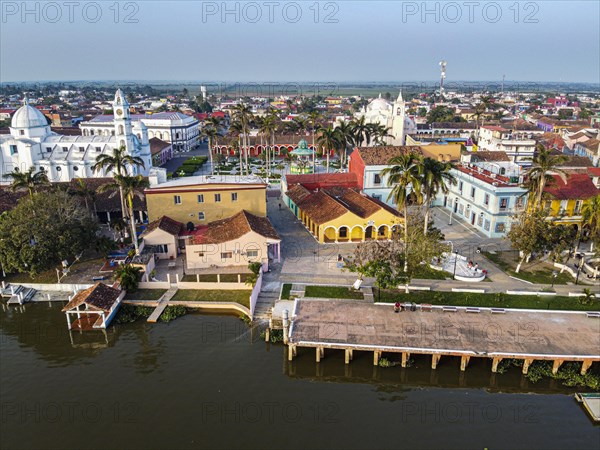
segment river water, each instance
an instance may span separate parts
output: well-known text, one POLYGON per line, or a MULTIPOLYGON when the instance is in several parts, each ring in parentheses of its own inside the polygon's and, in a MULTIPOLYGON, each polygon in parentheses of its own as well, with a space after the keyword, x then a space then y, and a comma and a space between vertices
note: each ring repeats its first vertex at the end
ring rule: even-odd
POLYGON ((4 308, 0 313, 0 369, 1 419, 0 448, 5 449, 137 449, 256 448, 265 449, 326 448, 335 449, 408 448, 497 449, 502 448, 589 449, 600 448, 600 426, 594 426, 572 395, 573 391, 550 379, 532 384, 523 379, 517 368, 492 376, 488 362, 473 360, 465 373, 460 373, 458 358, 442 359, 436 371, 431 370, 429 360, 416 358, 412 367, 406 369, 373 367, 371 353, 357 353, 349 366, 345 366, 342 352, 330 351, 319 365, 314 361, 314 352, 300 349, 294 362, 287 363, 283 345, 262 342, 258 329, 251 329, 236 317, 192 314, 169 323, 113 325, 107 332, 69 333, 59 303, 4 308))

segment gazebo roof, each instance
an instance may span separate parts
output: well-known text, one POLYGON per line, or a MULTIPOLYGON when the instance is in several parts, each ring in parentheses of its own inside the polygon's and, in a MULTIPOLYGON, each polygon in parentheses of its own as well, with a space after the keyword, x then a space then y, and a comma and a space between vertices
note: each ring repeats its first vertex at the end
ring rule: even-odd
POLYGON ((289 153, 296 156, 304 156, 313 155, 314 151, 314 150, 309 149, 308 144, 306 140, 303 139, 298 142, 298 146, 292 151, 289 153))

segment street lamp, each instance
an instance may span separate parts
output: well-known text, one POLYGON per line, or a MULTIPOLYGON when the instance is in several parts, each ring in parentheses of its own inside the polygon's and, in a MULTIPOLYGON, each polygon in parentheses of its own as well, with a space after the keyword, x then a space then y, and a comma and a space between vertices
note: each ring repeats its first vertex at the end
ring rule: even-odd
POLYGON ((555 279, 557 278, 558 274, 558 272, 557 271, 553 271, 552 274, 552 283, 551 287, 553 288, 554 287, 555 279))
POLYGON ((455 251, 454 253, 455 257, 454 268, 453 275, 453 279, 455 279, 457 263, 458 255, 458 251, 455 251))

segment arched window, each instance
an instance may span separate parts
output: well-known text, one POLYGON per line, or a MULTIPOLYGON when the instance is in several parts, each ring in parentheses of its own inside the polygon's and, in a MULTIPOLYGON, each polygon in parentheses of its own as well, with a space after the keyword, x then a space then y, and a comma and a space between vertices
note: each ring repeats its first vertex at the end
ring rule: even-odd
POLYGON ((73 169, 73 171, 77 172, 79 170, 78 166, 74 166, 73 169))
POLYGON ((124 129, 123 125, 119 125, 118 129, 119 135, 123 135, 124 133, 124 129))

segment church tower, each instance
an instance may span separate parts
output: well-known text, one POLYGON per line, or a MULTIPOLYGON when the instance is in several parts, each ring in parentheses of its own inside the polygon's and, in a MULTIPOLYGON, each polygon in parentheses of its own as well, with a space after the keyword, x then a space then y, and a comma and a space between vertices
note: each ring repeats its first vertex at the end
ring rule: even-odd
POLYGON ((402 97, 402 94, 400 90, 397 100, 393 102, 392 129, 391 133, 393 136, 391 144, 394 145, 405 145, 405 103, 402 97))
POLYGON ((124 146, 130 155, 135 155, 136 151, 133 135, 130 111, 130 106, 120 88, 116 92, 113 104, 114 123, 116 142, 117 147, 124 146))

